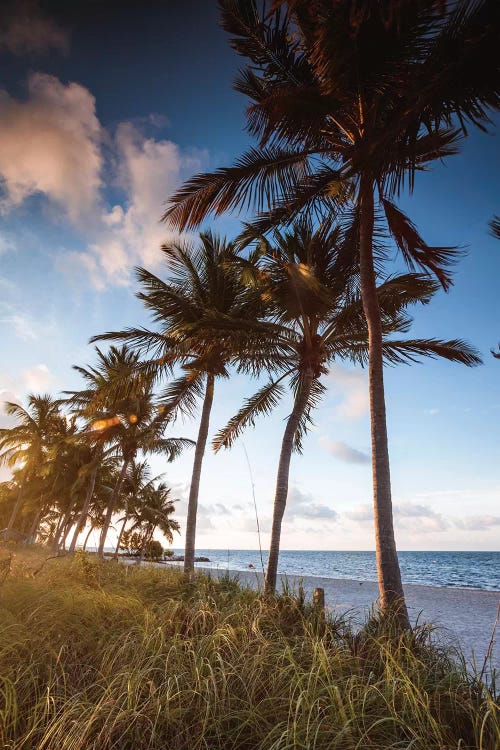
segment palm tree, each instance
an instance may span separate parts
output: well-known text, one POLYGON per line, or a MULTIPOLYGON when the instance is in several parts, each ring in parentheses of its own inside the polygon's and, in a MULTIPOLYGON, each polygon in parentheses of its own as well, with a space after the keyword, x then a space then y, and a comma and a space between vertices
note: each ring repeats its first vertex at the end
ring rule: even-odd
POLYGON ((261 307, 261 301, 255 294, 251 294, 241 279, 239 271, 232 262, 236 253, 234 245, 208 232, 200 234, 200 244, 194 247, 187 243, 163 246, 169 273, 168 281, 164 281, 144 268, 139 268, 137 274, 142 289, 138 295, 152 315, 159 330, 133 329, 103 334, 93 340, 111 339, 124 340, 138 351, 152 358, 145 366, 158 377, 163 373, 170 374, 175 363, 180 364, 184 373, 164 390, 161 400, 162 407, 171 419, 180 412, 193 416, 201 399, 202 407, 192 471, 187 514, 184 565, 185 574, 191 575, 194 567, 197 510, 202 466, 208 435, 216 378, 228 378, 228 368, 234 357, 233 339, 213 335, 213 322, 225 320, 230 327, 237 321, 240 329, 253 325, 261 307))
POLYGON ((133 522, 129 531, 137 531, 141 534, 142 540, 138 563, 142 562, 147 547, 152 542, 155 531, 158 527, 171 545, 174 532, 179 532, 179 523, 171 517, 175 509, 174 502, 170 497, 171 491, 164 482, 155 484, 154 480, 144 485, 139 494, 138 501, 133 507, 131 514, 133 522))
POLYGON ((394 196, 407 184, 412 191, 416 171, 424 169, 432 160, 456 153, 459 131, 466 134, 466 122, 485 128, 490 110, 500 105, 498 66, 490 61, 497 59, 499 6, 496 0, 467 0, 451 4, 422 0, 397 3, 393 0, 347 0, 343 2, 299 0, 275 3, 265 17, 259 15, 256 0, 221 0, 222 25, 231 35, 231 46, 249 61, 236 82, 236 88, 252 100, 247 112, 249 132, 260 139, 259 146, 248 151, 233 166, 192 178, 172 197, 164 217, 178 229, 194 228, 211 212, 217 215, 229 210, 254 207, 259 215, 242 237, 248 239, 280 223, 288 224, 302 212, 332 222, 348 198, 354 207, 352 229, 357 249, 353 260, 360 269, 362 303, 369 334, 369 377, 377 564, 382 608, 398 607, 404 600, 393 527, 383 368, 383 333, 376 284, 376 261, 374 227, 376 214, 383 211, 391 234, 407 265, 435 275, 446 290, 451 283, 447 268, 455 256, 453 248, 428 246, 408 217, 394 204, 394 196))
POLYGON ((106 355, 97 348, 98 364, 95 368, 77 368, 90 386, 86 391, 71 392, 71 400, 90 415, 100 415, 91 425, 97 438, 103 436, 114 445, 121 458, 121 469, 107 508, 99 542, 98 554, 101 558, 104 554, 104 546, 128 467, 140 451, 145 454, 154 453, 166 455, 168 461, 174 460, 184 448, 193 445, 192 441, 182 438, 164 438, 164 434, 167 424, 152 389, 153 378, 138 371, 138 356, 125 347, 111 347, 106 355))
MULTIPOLYGON (((229 447, 247 425, 253 425, 258 414, 268 414, 291 389, 294 396, 293 408, 287 420, 282 442, 277 475, 270 548, 265 583, 266 593, 275 592, 282 521, 287 500, 290 464, 293 447, 299 450, 313 410, 324 392, 321 377, 333 361, 344 358, 365 365, 368 352, 368 333, 357 285, 358 280, 344 264, 346 238, 338 227, 326 235, 321 228, 315 232, 309 222, 301 221, 296 223, 290 232, 274 232, 272 243, 262 239, 258 267, 248 269, 249 263, 243 263, 267 304, 267 323, 259 325, 259 339, 264 342, 262 354, 256 349, 254 353, 254 368, 269 372, 271 361, 274 377, 246 402, 214 440, 214 448, 229 447)), ((459 340, 443 341, 432 339, 399 339, 392 336, 407 332, 411 322, 406 310, 409 305, 417 303, 427 304, 440 285, 430 279, 418 274, 407 274, 384 281, 377 290, 382 319, 384 358, 390 363, 413 362, 420 356, 440 357, 470 365, 478 364, 481 360, 475 351, 459 340)))
POLYGON ((24 502, 24 488, 27 482, 32 481, 39 476, 46 462, 49 447, 63 429, 65 421, 60 412, 60 404, 49 395, 36 395, 30 394, 28 398, 28 405, 26 409, 18 403, 6 402, 4 407, 7 414, 15 418, 16 423, 13 427, 0 429, 0 461, 7 464, 11 467, 20 466, 20 481, 16 501, 12 510, 5 533, 7 539, 13 531, 16 520, 24 502))
POLYGON ((132 514, 137 514, 144 497, 147 493, 149 487, 154 486, 162 476, 152 477, 150 468, 147 461, 140 461, 134 460, 130 465, 124 482, 123 491, 123 503, 125 511, 124 517, 121 520, 122 524, 118 536, 115 551, 115 559, 117 559, 123 534, 127 523, 132 514))

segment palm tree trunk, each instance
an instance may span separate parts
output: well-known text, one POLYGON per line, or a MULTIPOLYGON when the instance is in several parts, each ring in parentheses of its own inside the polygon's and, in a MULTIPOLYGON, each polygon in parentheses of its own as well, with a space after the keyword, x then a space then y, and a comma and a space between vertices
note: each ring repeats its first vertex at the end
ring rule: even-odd
POLYGON ((211 409, 212 408, 214 391, 214 376, 208 373, 207 377, 206 388, 195 453, 192 474, 188 504, 188 508, 186 524, 186 532, 184 562, 184 573, 190 577, 193 572, 194 566, 197 511, 201 472, 208 434, 211 409))
POLYGON ((383 372, 382 325, 376 285, 376 277, 373 259, 374 201, 374 187, 370 177, 362 177, 360 185, 360 279, 362 303, 368 329, 369 357, 369 387, 370 403, 375 536, 377 568, 380 598, 380 604, 383 611, 396 610, 404 627, 409 626, 396 547, 393 523, 390 471, 383 372))
POLYGON ((67 535, 71 526, 68 527, 71 515, 71 513, 73 506, 72 502, 64 514, 62 522, 60 526, 56 535, 54 544, 57 549, 63 547, 67 535))
POLYGON ((84 543, 82 547, 82 551, 86 551, 87 544, 91 533, 92 533, 94 527, 91 525, 89 530, 85 538, 84 543))
POLYGON ((24 483, 22 483, 19 488, 15 504, 10 516, 6 531, 6 537, 8 540, 10 532, 14 529, 14 524, 21 509, 24 501, 23 492, 24 483))
POLYGON ((303 374, 301 387, 296 396, 293 409, 287 421, 282 443, 278 468, 276 486, 269 557, 266 572, 264 589, 266 594, 273 594, 276 588, 282 520, 284 515, 288 492, 290 462, 293 449, 295 435, 309 398, 313 381, 313 370, 308 370, 303 374))
POLYGON ((119 552, 121 541, 126 524, 128 520, 128 512, 126 512, 125 515, 118 537, 116 546, 115 550, 114 559, 118 561, 119 552))
POLYGON ((68 521, 61 541, 61 545, 60 546, 63 551, 65 551, 67 539, 73 525, 72 521, 68 521))
POLYGON ((49 546, 57 548, 63 525, 66 521, 66 513, 60 513, 57 524, 55 529, 48 541, 49 546))
POLYGON ((41 498, 39 506, 32 523, 30 529, 27 539, 27 544, 33 544, 35 541, 39 524, 42 516, 43 511, 42 498, 41 498))
POLYGON ((83 506, 78 516, 75 529, 69 549, 69 553, 73 553, 75 550, 78 537, 84 527, 95 487, 96 478, 98 467, 96 466, 91 475, 88 489, 83 506))
POLYGON ((129 459, 123 461, 122 468, 117 482, 113 490, 112 496, 109 503, 106 514, 104 524, 101 531, 98 550, 97 553, 100 558, 104 558, 104 546, 111 522, 117 499, 129 464, 129 459))

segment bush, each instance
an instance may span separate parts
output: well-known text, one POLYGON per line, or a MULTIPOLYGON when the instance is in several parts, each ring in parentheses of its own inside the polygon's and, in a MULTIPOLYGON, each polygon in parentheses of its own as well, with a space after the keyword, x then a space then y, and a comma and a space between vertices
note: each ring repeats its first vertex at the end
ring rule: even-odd
POLYGON ((242 750, 350 750, 372 748, 379 750, 492 750, 500 746, 500 729, 494 691, 472 677, 448 653, 434 648, 427 630, 399 635, 376 624, 354 634, 345 618, 328 616, 320 628, 311 605, 289 592, 283 597, 265 599, 228 576, 221 580, 200 574, 190 583, 177 568, 144 568, 98 561, 94 556, 79 554, 72 558, 48 560, 40 571, 40 559, 14 557, 13 570, 2 587, 0 603, 0 746, 16 750, 242 750))
POLYGON ((160 542, 156 540, 152 540, 146 544, 145 549, 145 558, 152 560, 158 560, 162 559, 164 551, 162 546, 160 542))

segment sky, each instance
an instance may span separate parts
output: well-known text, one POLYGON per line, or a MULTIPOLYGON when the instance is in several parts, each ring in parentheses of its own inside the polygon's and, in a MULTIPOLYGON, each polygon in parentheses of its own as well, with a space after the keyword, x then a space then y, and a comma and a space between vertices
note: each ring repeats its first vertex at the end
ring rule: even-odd
MULTIPOLYGON (((73 365, 94 362, 91 335, 149 322, 136 294, 133 266, 140 265, 168 277, 159 247, 174 236, 159 220, 166 199, 188 176, 229 164, 252 142, 245 130, 245 99, 231 89, 240 62, 218 25, 217 6, 212 0, 168 0, 164 2, 81 2, 18 0, 1 4, 0 19, 0 400, 23 400, 27 393, 63 391, 81 386, 73 365)), ((414 194, 399 200, 429 244, 460 245, 466 251, 457 268, 454 287, 415 312, 414 335, 466 339, 481 351, 485 365, 475 368, 435 361, 386 369, 386 389, 396 535, 400 550, 500 550, 500 363, 489 354, 500 338, 498 287, 500 276, 500 243, 488 234, 488 220, 500 210, 500 148, 494 127, 488 134, 473 131, 463 144, 461 153, 417 178, 414 194)), ((338 362, 324 379, 327 391, 301 455, 292 458, 289 495, 282 536, 283 549, 373 549, 367 372, 338 362)), ((206 456, 201 485, 197 544, 199 548, 255 549, 258 545, 252 491, 254 487, 264 547, 268 542, 276 471, 284 422, 292 404, 289 397, 272 416, 260 422, 228 451, 206 456)), ((246 377, 216 383, 211 432, 215 433, 258 386, 246 377)), ((172 465, 153 458, 153 468, 170 482, 183 526, 193 453, 188 451, 172 465)), ((204 224, 231 238, 239 229, 237 215, 204 224)), ((196 438, 196 420, 172 426, 171 434, 196 438)), ((173 546, 183 546, 182 533, 173 546)))

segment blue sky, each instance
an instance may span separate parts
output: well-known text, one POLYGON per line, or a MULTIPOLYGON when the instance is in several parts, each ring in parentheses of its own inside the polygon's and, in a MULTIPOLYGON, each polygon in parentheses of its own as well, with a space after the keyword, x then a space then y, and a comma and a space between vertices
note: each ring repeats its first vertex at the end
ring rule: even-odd
MULTIPOLYGON (((230 88, 239 63, 218 26, 215 2, 147 3, 140 11, 135 3, 68 4, 52 2, 4 4, 0 21, 0 387, 2 399, 22 398, 28 391, 58 391, 80 385, 71 365, 92 362, 91 334, 148 321, 134 294, 133 266, 139 264, 165 274, 158 248, 169 232, 158 222, 166 197, 190 174, 230 163, 251 142, 244 131, 245 100, 230 88)), ((418 178, 414 195, 400 200, 430 244, 458 244, 467 248, 450 294, 440 293, 430 306, 415 311, 414 334, 467 339, 482 352, 486 364, 474 369, 438 362, 388 369, 386 378, 397 540, 401 549, 500 549, 500 364, 488 352, 500 337, 498 283, 500 276, 500 244, 487 234, 487 221, 500 210, 498 135, 475 133, 464 142, 462 153, 418 178)), ((339 363, 326 379, 328 390, 302 456, 293 458, 289 504, 283 531, 284 549, 373 549, 366 374, 339 363)), ((228 452, 206 458, 200 500, 199 547, 255 548, 257 544, 250 480, 241 443, 228 452)), ((284 422, 291 404, 285 402, 276 413, 245 436, 266 545, 272 506, 274 478, 284 422)), ((241 377, 218 383, 212 425, 215 432, 257 386, 241 377)), ((164 470, 180 499, 179 512, 182 523, 192 455, 188 454, 167 468, 156 458, 154 470, 164 470)), ((227 217, 213 225, 220 233, 234 234, 238 219, 227 217)), ((188 422, 176 426, 175 433, 195 437, 197 424, 188 422)))

